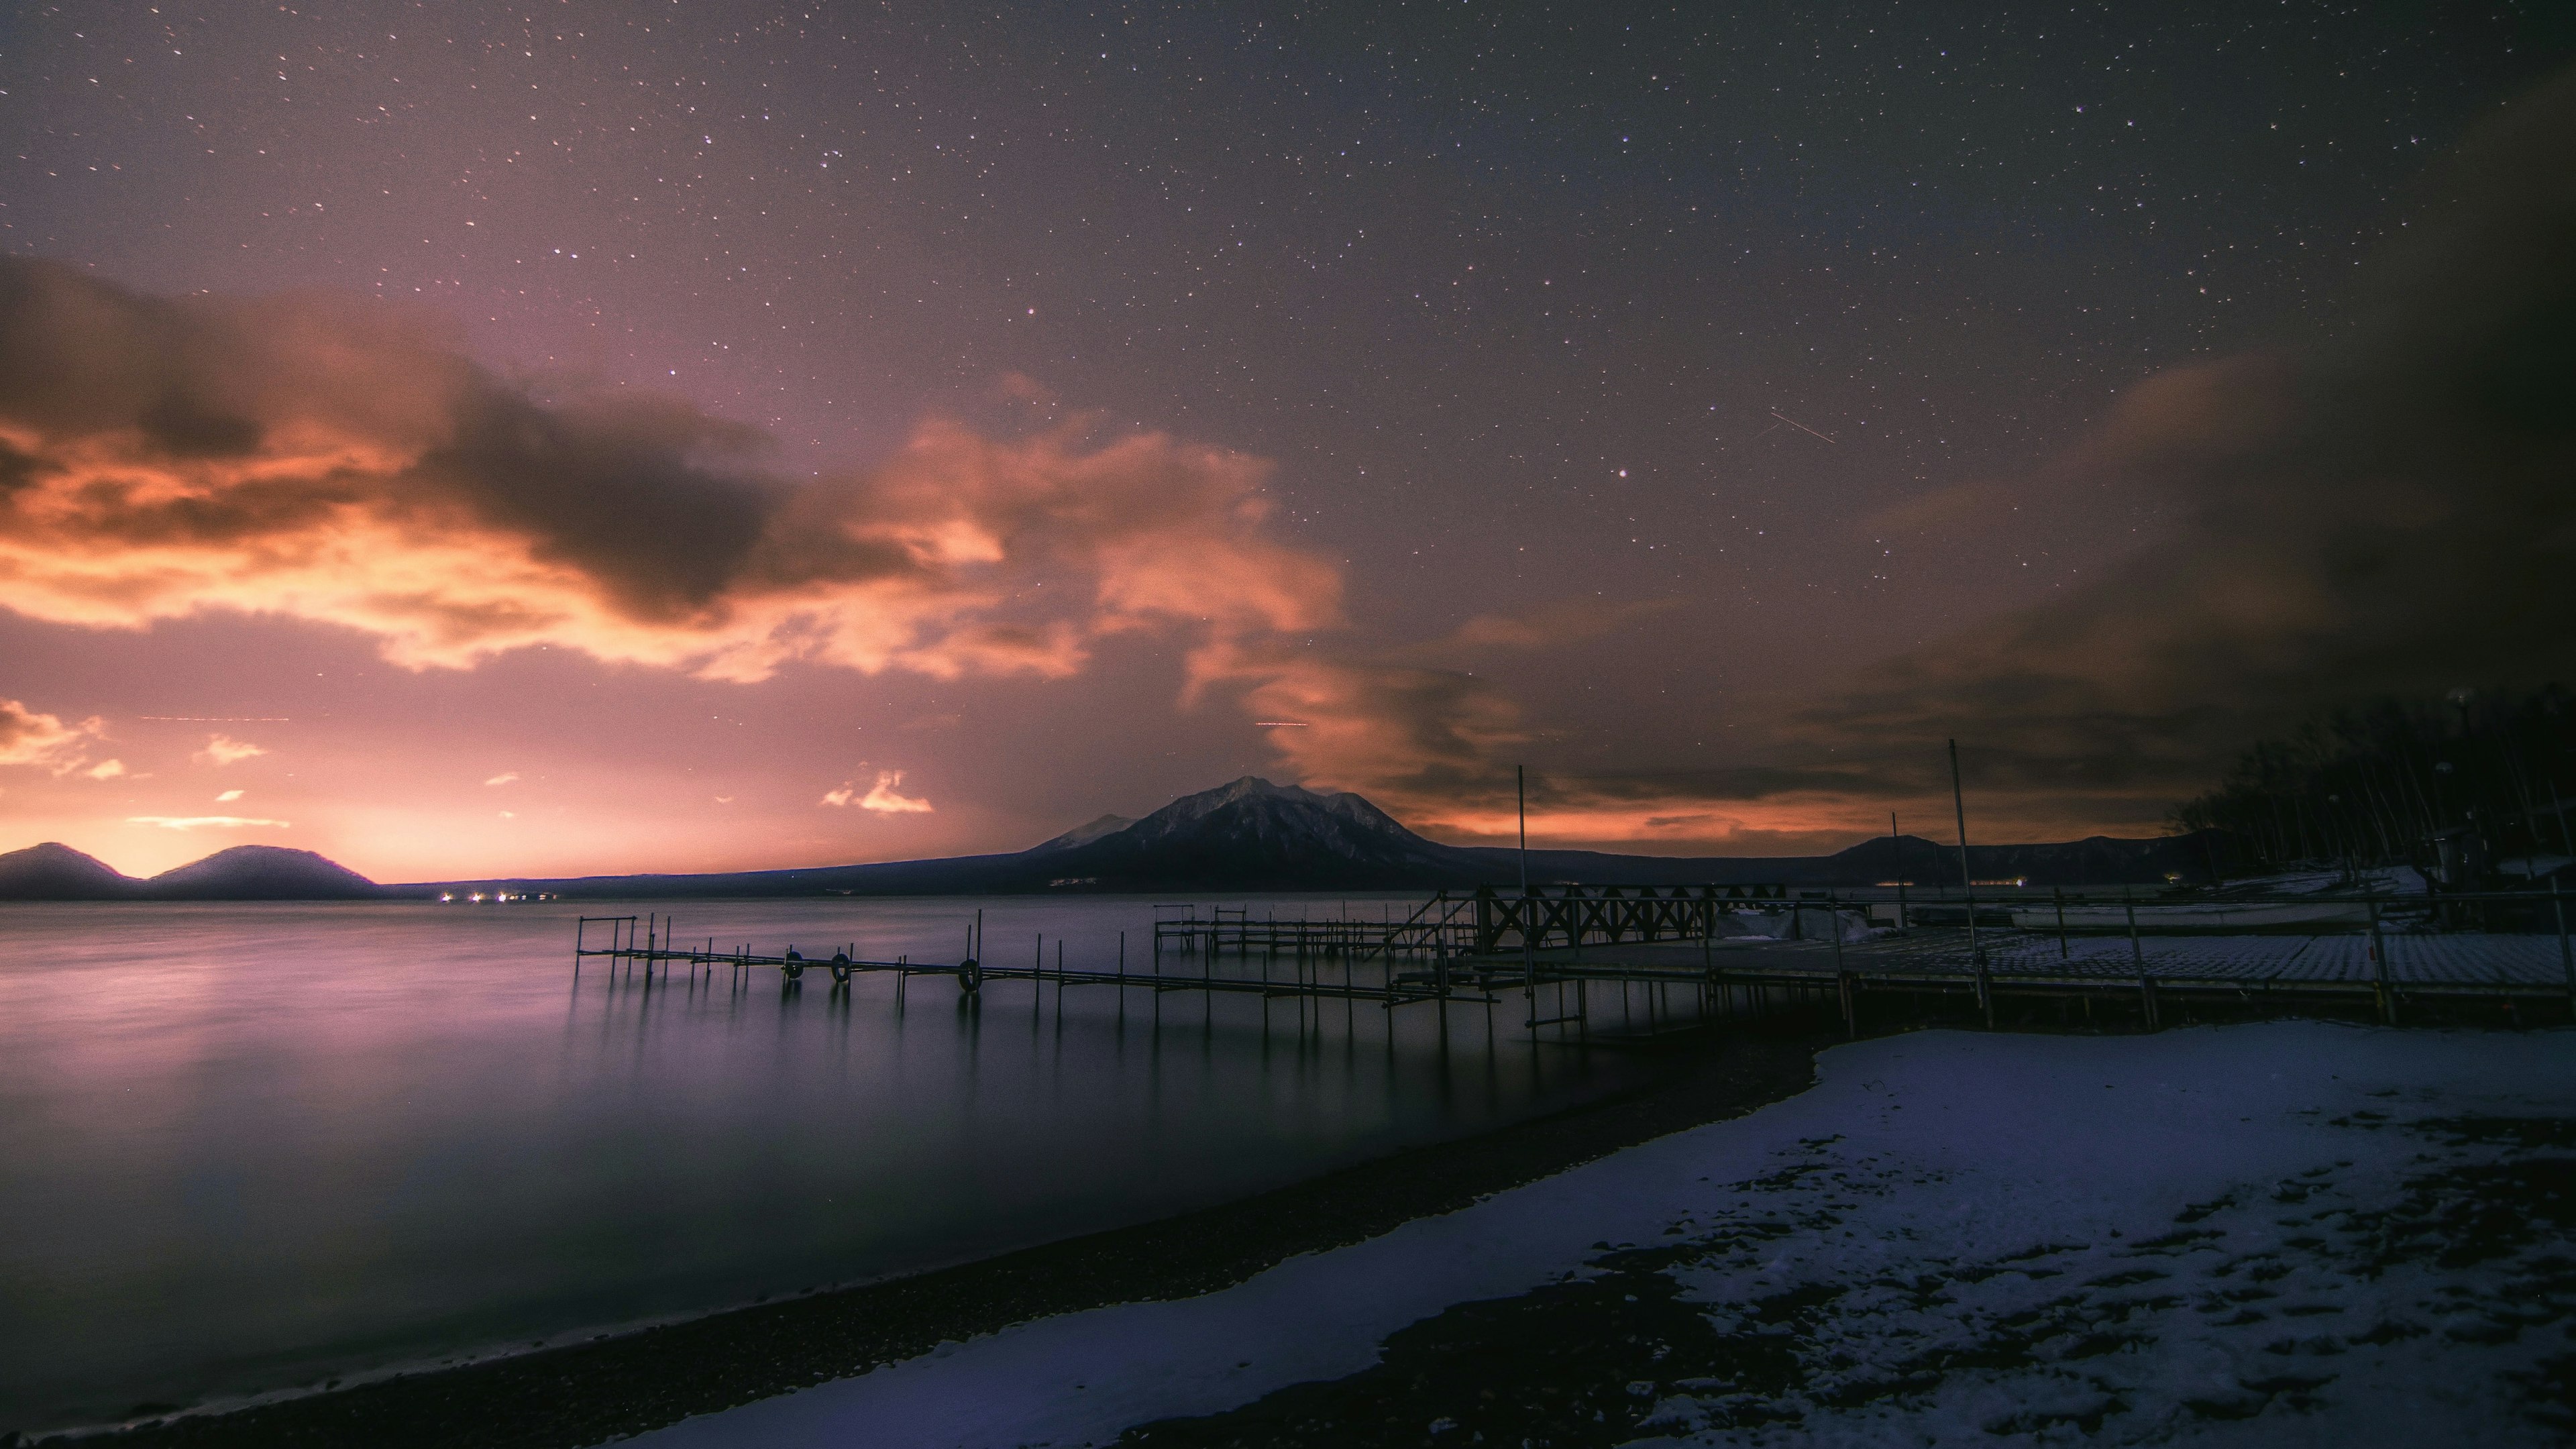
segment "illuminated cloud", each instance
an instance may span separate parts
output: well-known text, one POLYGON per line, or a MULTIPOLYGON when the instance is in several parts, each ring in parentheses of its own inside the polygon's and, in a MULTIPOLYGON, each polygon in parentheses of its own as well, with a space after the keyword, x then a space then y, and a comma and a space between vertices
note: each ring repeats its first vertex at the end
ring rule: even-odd
POLYGON ((538 395, 467 360, 418 316, 363 299, 314 295, 254 299, 144 297, 51 263, 0 257, 0 607, 52 623, 125 628, 216 611, 308 619, 366 631, 398 665, 465 668, 495 653, 542 644, 745 682, 800 660, 866 671, 1063 676, 1080 670, 1100 635, 1175 626, 1208 635, 1321 627, 1339 620, 1340 573, 1330 564, 1264 537, 1266 463, 1154 433, 1100 434, 1088 420, 1001 441, 934 418, 872 471, 799 482, 763 470, 767 437, 667 398, 538 395))
POLYGON ((103 730, 103 721, 95 718, 69 725, 53 714, 36 712, 15 699, 0 699, 0 765, 32 766, 46 769, 58 775, 69 773, 86 763, 85 749, 103 730))
POLYGON ((521 776, 518 772, 511 771, 501 773, 490 777, 484 782, 486 786, 502 786, 519 780, 521 776))
POLYGON ((896 791, 903 778, 902 771, 881 771, 877 776, 875 784, 858 803, 862 809, 884 813, 931 813, 934 807, 927 799, 904 796, 896 791))
POLYGON ((216 803, 229 803, 243 798, 246 792, 242 789, 237 788, 225 790, 215 797, 216 803))
POLYGON ((835 807, 857 806, 861 809, 883 813, 931 813, 935 807, 926 799, 903 796, 898 789, 904 777, 903 771, 879 771, 872 786, 862 793, 854 782, 846 782, 825 794, 819 803, 835 807))
POLYGON ((223 734, 209 735, 207 745, 192 756, 193 762, 219 767, 266 754, 268 750, 254 744, 235 740, 223 734))
POLYGON ((111 758, 80 772, 84 778, 102 781, 126 776, 127 771, 121 760, 111 758))
POLYGON ((1361 791, 1410 805, 1451 801, 1489 786, 1507 747, 1525 740, 1518 707, 1497 688, 1462 671, 1363 659, 1339 659, 1284 647, 1238 648, 1202 662, 1208 683, 1240 687, 1242 705, 1255 720, 1297 722, 1302 728, 1273 728, 1269 742, 1302 780, 1361 791))
POLYGON ((127 818, 127 823, 181 831, 200 829, 289 828, 289 823, 281 820, 218 815, 183 817, 161 816, 136 816, 127 818))

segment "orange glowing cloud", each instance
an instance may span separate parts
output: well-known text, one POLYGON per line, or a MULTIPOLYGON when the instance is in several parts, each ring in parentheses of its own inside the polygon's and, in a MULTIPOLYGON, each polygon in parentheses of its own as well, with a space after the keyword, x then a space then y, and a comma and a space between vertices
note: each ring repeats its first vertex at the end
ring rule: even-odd
POLYGON ((217 610, 308 619, 366 631, 394 663, 463 669, 492 654, 543 644, 746 683, 799 659, 874 673, 1071 675, 1100 634, 1170 625, 1219 633, 1313 627, 1337 619, 1340 579, 1332 565, 1263 536, 1265 463, 1148 432, 1099 441, 1083 419, 1031 438, 994 439, 933 419, 878 469, 798 483, 761 470, 764 436, 665 398, 535 396, 446 347, 419 317, 352 299, 305 296, 250 300, 145 298, 46 263, 0 258, 0 606, 51 623, 128 628, 217 610))
POLYGON ((180 831, 190 831, 200 829, 290 828, 290 822, 279 820, 221 815, 184 817, 160 816, 142 816, 128 817, 127 823, 180 831))
POLYGON ((902 771, 883 771, 878 774, 875 784, 858 802, 860 809, 891 814, 930 813, 934 808, 927 799, 901 795, 898 791, 903 779, 902 771))
POLYGON ((207 745, 191 757, 194 762, 219 767, 266 754, 267 750, 257 745, 232 739, 222 733, 209 736, 207 745))
POLYGON ((45 769, 58 776, 68 774, 88 764, 86 750, 100 735, 105 723, 96 717, 68 725, 56 715, 35 711, 16 699, 0 699, 0 766, 27 766, 45 769))
POLYGON ((846 782, 824 794, 819 803, 837 808, 855 805, 864 810, 893 814, 932 813, 935 807, 926 799, 901 795, 898 788, 904 779, 904 771, 879 771, 876 776, 874 785, 863 793, 853 782, 846 782))

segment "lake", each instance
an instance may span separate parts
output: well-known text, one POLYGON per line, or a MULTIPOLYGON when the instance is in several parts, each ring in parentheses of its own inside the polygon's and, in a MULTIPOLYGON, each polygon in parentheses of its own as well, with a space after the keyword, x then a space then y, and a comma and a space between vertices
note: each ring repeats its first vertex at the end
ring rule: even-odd
MULTIPOLYGON (((1528 1046, 1508 1005, 1489 1053, 1482 1011, 1456 1006, 1445 1051, 1432 1007, 1325 1006, 1300 1033, 1297 1002, 1244 997, 1165 996, 1157 1028, 1151 992, 1080 988, 1034 1006, 1028 982, 994 983, 970 1006, 950 977, 865 978, 840 995, 820 971, 789 992, 774 972, 646 981, 572 960, 576 916, 628 906, 487 903, 0 905, 0 1431, 99 1423, 584 1335, 945 1264, 1204 1206, 1410 1145, 1464 1135, 1621 1087, 1644 1069, 1620 1054, 1528 1046)), ((1131 969, 1145 970, 1155 900, 1089 898, 665 902, 682 942, 955 962, 980 909, 989 961, 1026 963, 1042 936, 1048 965, 1110 967, 1125 931, 1131 969)), ((1251 900, 1252 915, 1403 915, 1411 901, 1251 900)))

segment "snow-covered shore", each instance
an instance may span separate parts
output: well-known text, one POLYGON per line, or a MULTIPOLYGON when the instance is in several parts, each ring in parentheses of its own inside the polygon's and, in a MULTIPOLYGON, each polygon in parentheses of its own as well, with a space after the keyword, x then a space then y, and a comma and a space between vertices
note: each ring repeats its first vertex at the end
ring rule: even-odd
MULTIPOLYGON (((1410 1416, 1422 1442, 1643 1442, 1928 1444, 1933 1442, 2558 1443, 2566 1441, 2576 1269, 2568 1246, 2576 1207, 2576 1033, 2403 1033, 2314 1023, 2272 1023, 2110 1039, 1922 1032, 1827 1051, 1815 1089, 1742 1118, 1676 1134, 1349 1247, 1293 1259, 1223 1293, 1043 1319, 847 1380, 684 1422, 635 1441, 658 1446, 973 1446, 1105 1444, 1137 1425, 1258 1405, 1239 1427, 1320 1428, 1364 1402, 1373 1424, 1410 1416), (1536 1366, 1472 1392, 1459 1366, 1519 1356, 1536 1366)), ((1194 1442, 1219 1425, 1156 1427, 1147 1442, 1194 1442)))

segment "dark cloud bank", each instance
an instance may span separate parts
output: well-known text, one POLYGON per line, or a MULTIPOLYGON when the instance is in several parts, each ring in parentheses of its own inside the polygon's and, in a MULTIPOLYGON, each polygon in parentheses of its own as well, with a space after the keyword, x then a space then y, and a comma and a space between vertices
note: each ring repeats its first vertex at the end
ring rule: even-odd
POLYGON ((1949 734, 1972 746, 1989 785, 2103 798, 2168 799, 2200 788, 2255 736, 2319 708, 2362 698, 2576 677, 2576 115, 2576 74, 2509 105, 2425 183, 2396 241, 2367 261, 2328 335, 2165 373, 2134 390, 2099 434, 2032 485, 2155 498, 2167 510, 2171 532, 2089 589, 1894 661, 1869 686, 1804 712, 1789 727, 1791 751, 1815 760, 1821 744, 1877 758, 1913 757, 1927 768, 1885 786, 1924 785, 1949 734))

